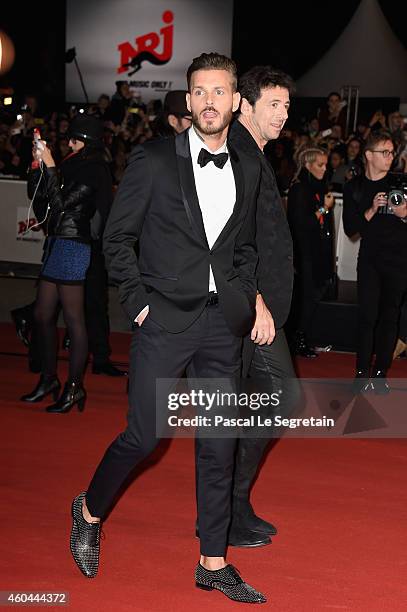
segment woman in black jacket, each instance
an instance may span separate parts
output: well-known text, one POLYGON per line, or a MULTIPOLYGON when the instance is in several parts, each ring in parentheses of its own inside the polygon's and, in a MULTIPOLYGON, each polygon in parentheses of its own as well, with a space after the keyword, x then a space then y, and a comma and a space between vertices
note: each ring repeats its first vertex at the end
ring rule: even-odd
POLYGON ((44 227, 47 235, 34 312, 36 324, 41 343, 42 374, 36 388, 20 399, 27 402, 37 402, 51 394, 56 402, 47 408, 48 412, 68 412, 76 403, 79 410, 83 410, 86 397, 82 382, 88 351, 84 309, 84 283, 91 253, 90 240, 104 225, 109 205, 109 186, 111 182, 109 169, 103 158, 102 125, 96 118, 80 115, 73 120, 70 127, 70 146, 73 151, 62 163, 58 174, 50 151, 42 140, 39 149, 34 145, 34 158, 40 161, 41 167, 30 172, 28 184, 29 197, 33 199, 34 210, 38 220, 44 227), (64 317, 71 341, 69 357, 69 375, 61 395, 57 401, 61 386, 57 376, 57 321, 58 303, 61 303, 64 317))
POLYGON ((331 209, 334 201, 332 193, 327 193, 327 189, 324 179, 327 163, 327 154, 324 149, 317 147, 306 147, 297 156, 298 170, 288 194, 288 203, 287 207, 288 219, 293 238, 294 250, 294 262, 297 278, 297 286, 300 302, 300 310, 295 343, 295 354, 310 358, 318 356, 308 342, 316 308, 324 292, 327 282, 332 276, 334 271, 333 246, 333 223, 331 209))

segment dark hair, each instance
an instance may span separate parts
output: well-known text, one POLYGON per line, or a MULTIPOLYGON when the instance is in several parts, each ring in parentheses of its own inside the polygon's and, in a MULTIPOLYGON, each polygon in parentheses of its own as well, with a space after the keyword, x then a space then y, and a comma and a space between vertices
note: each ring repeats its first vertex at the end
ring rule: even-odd
POLYGON ((237 68, 235 62, 229 58, 216 52, 210 53, 203 53, 198 57, 194 58, 187 71, 187 83, 188 91, 190 91, 191 78, 193 73, 199 70, 225 70, 229 72, 232 78, 232 87, 235 92, 237 88, 237 68))
POLYGON ((339 92, 335 91, 331 91, 328 95, 327 98, 328 100, 331 96, 335 96, 339 98, 340 100, 341 98, 341 96, 339 92))
POLYGON ((289 94, 294 93, 295 87, 294 82, 290 76, 283 72, 275 69, 270 66, 254 66, 240 77, 238 88, 242 98, 245 98, 251 106, 255 105, 261 95, 261 90, 278 86, 289 90, 289 94))
POLYGON ((330 156, 334 153, 338 154, 343 160, 346 156, 346 147, 343 145, 336 145, 331 151, 329 155, 330 156))
POLYGON ((386 130, 375 130, 371 131, 366 140, 364 148, 364 153, 369 150, 373 150, 379 142, 389 141, 393 142, 392 135, 386 130))

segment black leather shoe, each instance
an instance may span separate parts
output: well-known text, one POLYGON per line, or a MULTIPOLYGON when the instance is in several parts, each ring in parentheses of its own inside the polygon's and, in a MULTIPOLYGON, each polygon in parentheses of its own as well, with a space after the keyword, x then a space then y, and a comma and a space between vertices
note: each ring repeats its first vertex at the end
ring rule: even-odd
POLYGON ((195 572, 196 587, 205 590, 210 591, 215 589, 220 591, 232 600, 247 603, 265 603, 267 600, 265 596, 243 581, 240 575, 234 566, 230 564, 223 568, 218 570, 208 570, 198 563, 195 572))
POLYGON ((305 333, 301 331, 297 331, 295 339, 294 350, 295 355, 307 358, 316 358, 319 356, 312 347, 307 343, 305 333))
POLYGON ((386 372, 383 370, 375 369, 372 374, 372 386, 375 393, 379 395, 385 395, 390 393, 390 387, 386 378, 386 372))
POLYGON ((267 534, 258 532, 242 527, 234 527, 233 524, 229 532, 228 540, 228 544, 231 546, 245 548, 250 548, 264 546, 271 544, 271 539, 267 534))
POLYGON ((18 308, 11 311, 10 314, 15 325, 17 335, 20 340, 24 345, 28 347, 30 343, 29 337, 31 326, 24 314, 24 308, 18 308))
POLYGON ((232 509, 232 519, 231 532, 234 528, 234 526, 255 532, 272 536, 277 535, 277 528, 271 523, 261 518, 256 515, 249 500, 245 499, 238 499, 234 495, 232 509))
POLYGON ((127 376, 128 372, 120 370, 113 365, 110 361, 107 361, 103 363, 93 363, 92 369, 92 373, 97 375, 102 374, 109 376, 116 377, 127 376))
POLYGON ((64 387, 64 389, 60 397, 56 403, 47 407, 46 411, 50 413, 67 413, 77 404, 79 410, 81 413, 84 409, 86 398, 86 392, 81 383, 67 382, 64 387))
POLYGON ((355 394, 366 392, 371 388, 371 385, 369 375, 369 369, 360 369, 362 370, 357 370, 355 376, 354 380, 352 384, 352 392, 355 394))
MULTIPOLYGON (((249 529, 241 528, 232 526, 229 532, 228 541, 228 545, 236 547, 249 548, 265 546, 271 544, 271 539, 267 534, 253 531, 249 529)), ((196 524, 195 534, 198 539, 200 537, 198 525, 196 524)))
POLYGON ((22 396, 21 401, 33 403, 38 402, 42 400, 49 395, 52 394, 54 401, 56 401, 58 397, 60 390, 61 386, 60 382, 56 376, 50 376, 41 375, 38 383, 34 390, 30 393, 22 396))
POLYGON ((70 539, 70 549, 75 562, 82 573, 89 578, 94 578, 97 574, 99 565, 100 545, 100 532, 101 526, 100 522, 89 523, 84 519, 82 511, 82 504, 87 492, 82 492, 73 500, 72 507, 72 515, 73 521, 70 539))

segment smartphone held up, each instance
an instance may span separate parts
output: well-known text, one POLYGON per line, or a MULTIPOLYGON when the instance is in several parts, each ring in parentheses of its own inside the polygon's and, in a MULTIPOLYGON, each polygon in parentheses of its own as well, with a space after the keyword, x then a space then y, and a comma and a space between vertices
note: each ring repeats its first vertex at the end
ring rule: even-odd
POLYGON ((39 128, 34 128, 33 135, 33 161, 31 166, 34 170, 40 167, 40 159, 41 153, 44 149, 44 145, 41 141, 41 136, 39 128))

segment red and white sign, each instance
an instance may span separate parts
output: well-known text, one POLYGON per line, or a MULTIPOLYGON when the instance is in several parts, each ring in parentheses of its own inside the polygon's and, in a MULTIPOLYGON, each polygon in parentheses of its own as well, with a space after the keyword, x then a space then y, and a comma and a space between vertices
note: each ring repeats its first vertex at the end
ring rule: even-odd
POLYGON ((44 231, 39 225, 34 213, 29 208, 18 206, 17 211, 16 240, 19 240, 31 242, 42 242, 44 238, 44 231))
MULTIPOLYGON (((170 89, 186 89, 186 71, 193 58, 204 52, 216 51, 230 56, 232 35, 233 0, 114 0, 88 0, 84 3, 77 0, 67 0, 67 48, 75 47, 78 62, 90 100, 95 102, 101 93, 112 95, 115 91, 115 80, 128 80, 131 86, 140 93, 143 101, 164 97, 170 89)), ((84 102, 84 96, 75 64, 66 64, 66 99, 71 102, 84 102)))

